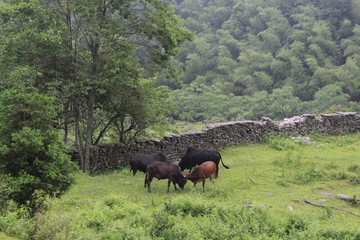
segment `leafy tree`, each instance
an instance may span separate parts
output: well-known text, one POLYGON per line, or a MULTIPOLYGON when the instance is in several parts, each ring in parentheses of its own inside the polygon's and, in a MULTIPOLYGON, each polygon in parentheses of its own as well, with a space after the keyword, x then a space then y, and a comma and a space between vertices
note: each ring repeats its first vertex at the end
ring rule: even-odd
POLYGON ((350 96, 348 94, 344 93, 341 87, 335 84, 331 84, 326 86, 317 92, 315 94, 314 100, 306 103, 304 105, 306 109, 306 110, 310 110, 311 112, 320 113, 329 108, 335 105, 339 105, 345 107, 349 106, 349 100, 350 96))
POLYGON ((173 116, 181 120, 192 121, 190 122, 208 120, 216 117, 219 121, 223 121, 233 119, 241 119, 242 109, 238 107, 240 105, 239 98, 231 95, 224 95, 218 90, 213 87, 209 87, 205 85, 198 84, 193 84, 185 89, 186 91, 181 90, 177 90, 173 91, 171 95, 174 101, 178 104, 179 113, 173 116))
POLYGON ((27 205, 35 211, 39 203, 39 198, 42 194, 54 197, 58 197, 65 193, 74 182, 74 177, 70 174, 77 169, 75 163, 70 161, 70 156, 65 152, 66 147, 60 139, 58 132, 53 128, 56 112, 53 106, 54 99, 40 94, 35 91, 30 92, 21 90, 5 90, 0 95, 0 175, 6 175, 9 177, 7 181, 9 186, 8 196, 17 203, 23 205, 27 205))
POLYGON ((169 99, 169 90, 165 87, 157 87, 155 79, 140 79, 138 88, 134 89, 130 87, 123 88, 113 96, 107 96, 107 102, 103 106, 103 111, 98 110, 96 120, 96 125, 101 131, 97 139, 92 140, 94 145, 98 144, 107 132, 115 133, 116 138, 111 140, 126 143, 131 143, 140 136, 146 136, 146 129, 151 126, 161 132, 163 126, 167 125, 167 117, 175 110, 174 105, 169 99), (120 94, 122 97, 118 98, 120 94))
MULTIPOLYGON (((131 0, 119 1, 100 0, 94 1, 75 0, 47 1, 32 0, 28 1, 18 0, 14 1, 2 2, 0 13, 2 35, 0 41, 5 43, 2 53, 5 60, 0 63, 0 72, 4 75, 3 79, 11 79, 11 75, 20 68, 29 68, 33 76, 33 82, 29 82, 24 78, 26 85, 34 86, 43 92, 56 96, 62 105, 64 110, 62 122, 66 134, 71 129, 75 138, 75 143, 81 156, 81 170, 90 171, 89 159, 90 149, 93 139, 98 139, 95 135, 106 128, 97 129, 95 116, 99 112, 104 112, 108 101, 114 102, 113 98, 124 89, 142 89, 140 78, 149 78, 159 74, 172 78, 176 77, 178 73, 172 65, 172 59, 181 43, 192 39, 192 35, 189 31, 182 28, 180 19, 175 16, 173 10, 168 3, 160 0, 135 1, 131 0)), ((134 117, 128 111, 121 114, 104 114, 110 117, 109 121, 116 116, 123 116, 134 117)), ((139 108, 138 111, 147 111, 147 108, 139 108)), ((142 102, 146 105, 146 99, 141 97, 142 102)), ((119 94, 119 99, 125 96, 119 94)))
POLYGON ((360 24, 360 1, 358 0, 352 0, 351 6, 352 10, 352 15, 354 19, 354 22, 358 24, 359 22, 360 24))
POLYGON ((258 119, 265 116, 270 116, 270 114, 268 102, 269 94, 265 91, 258 91, 260 92, 256 92, 251 98, 249 111, 250 111, 249 119, 258 119))
POLYGON ((269 95, 269 99, 268 100, 270 113, 269 117, 274 118, 278 118, 282 119, 286 117, 290 117, 298 114, 302 111, 301 107, 301 103, 299 98, 294 96, 293 93, 293 88, 291 87, 286 86, 280 89, 274 89, 273 92, 269 95))

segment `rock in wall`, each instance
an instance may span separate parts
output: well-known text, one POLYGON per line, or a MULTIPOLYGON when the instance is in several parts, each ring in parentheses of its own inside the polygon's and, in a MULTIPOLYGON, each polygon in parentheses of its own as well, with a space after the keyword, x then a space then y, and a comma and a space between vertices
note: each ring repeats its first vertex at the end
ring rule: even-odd
POLYGON ((310 133, 331 134, 335 135, 342 133, 356 132, 360 130, 360 115, 358 115, 354 112, 335 112, 337 113, 326 114, 322 114, 317 117, 313 114, 304 114, 300 116, 296 116, 288 119, 284 119, 279 125, 279 130, 284 133, 291 134, 296 133, 301 135, 305 135, 310 133))

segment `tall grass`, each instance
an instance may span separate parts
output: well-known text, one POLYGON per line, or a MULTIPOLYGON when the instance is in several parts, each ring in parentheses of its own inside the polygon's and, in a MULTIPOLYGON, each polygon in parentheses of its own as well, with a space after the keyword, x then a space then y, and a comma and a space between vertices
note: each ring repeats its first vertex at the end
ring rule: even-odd
POLYGON ((16 211, 4 210, 0 216, 0 231, 20 239, 248 239, 360 239, 359 218, 350 214, 330 208, 334 206, 360 215, 359 205, 322 195, 317 192, 328 192, 334 194, 359 195, 360 185, 360 133, 343 136, 311 136, 312 145, 294 142, 284 136, 270 136, 264 143, 226 148, 221 151, 224 163, 231 169, 220 168, 219 178, 211 182, 207 182, 205 193, 200 187, 191 192, 192 184, 187 184, 184 190, 166 192, 167 181, 152 181, 153 192, 149 194, 143 186, 144 175, 140 172, 133 177, 126 168, 121 170, 94 176, 79 173, 76 185, 60 199, 49 199, 47 203, 48 210, 37 214, 34 218, 27 218, 25 209, 16 211), (304 203, 303 198, 328 207, 320 208, 304 203))

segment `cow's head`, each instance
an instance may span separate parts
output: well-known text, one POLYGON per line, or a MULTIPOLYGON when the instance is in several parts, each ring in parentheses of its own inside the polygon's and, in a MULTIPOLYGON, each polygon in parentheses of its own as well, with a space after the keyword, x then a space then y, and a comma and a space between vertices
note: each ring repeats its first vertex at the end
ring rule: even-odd
POLYGON ((160 154, 159 152, 156 156, 157 160, 164 162, 169 162, 169 161, 166 155, 160 152, 160 154))
POLYGON ((183 177, 181 178, 179 178, 177 182, 180 188, 183 189, 184 189, 185 183, 186 185, 187 179, 183 177))

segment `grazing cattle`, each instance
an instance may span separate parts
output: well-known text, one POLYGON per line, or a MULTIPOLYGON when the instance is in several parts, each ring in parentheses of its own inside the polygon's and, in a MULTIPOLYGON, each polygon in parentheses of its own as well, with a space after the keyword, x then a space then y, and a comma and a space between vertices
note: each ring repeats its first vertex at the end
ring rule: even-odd
POLYGON ((148 154, 137 155, 130 160, 130 173, 132 170, 134 176, 138 170, 145 173, 146 171, 147 166, 156 161, 166 162, 170 162, 169 161, 166 156, 162 153, 157 153, 159 154, 152 154, 154 155, 148 154))
POLYGON ((185 185, 187 180, 185 178, 180 171, 179 167, 176 164, 163 162, 154 162, 147 167, 145 178, 145 187, 147 184, 148 190, 148 192, 151 192, 151 189, 150 184, 154 177, 158 179, 158 180, 163 179, 168 179, 167 193, 169 190, 171 182, 173 183, 175 190, 177 190, 176 184, 178 184, 181 189, 184 189, 184 185, 185 185))
POLYGON ((218 151, 212 150, 199 149, 192 147, 188 147, 186 153, 182 158, 179 164, 181 171, 186 170, 184 169, 189 169, 189 173, 190 172, 192 168, 203 163, 203 162, 210 161, 214 162, 216 166, 216 170, 215 177, 216 179, 218 176, 219 166, 218 166, 220 161, 225 168, 228 169, 229 167, 225 165, 224 164, 222 160, 221 155, 218 151))
POLYGON ((193 189, 194 189, 197 183, 201 181, 203 182, 203 190, 205 191, 204 185, 205 187, 205 182, 206 178, 208 178, 212 179, 212 178, 216 172, 216 166, 214 162, 210 161, 207 161, 203 163, 195 168, 194 171, 187 173, 186 172, 185 178, 192 181, 194 184, 193 189))

